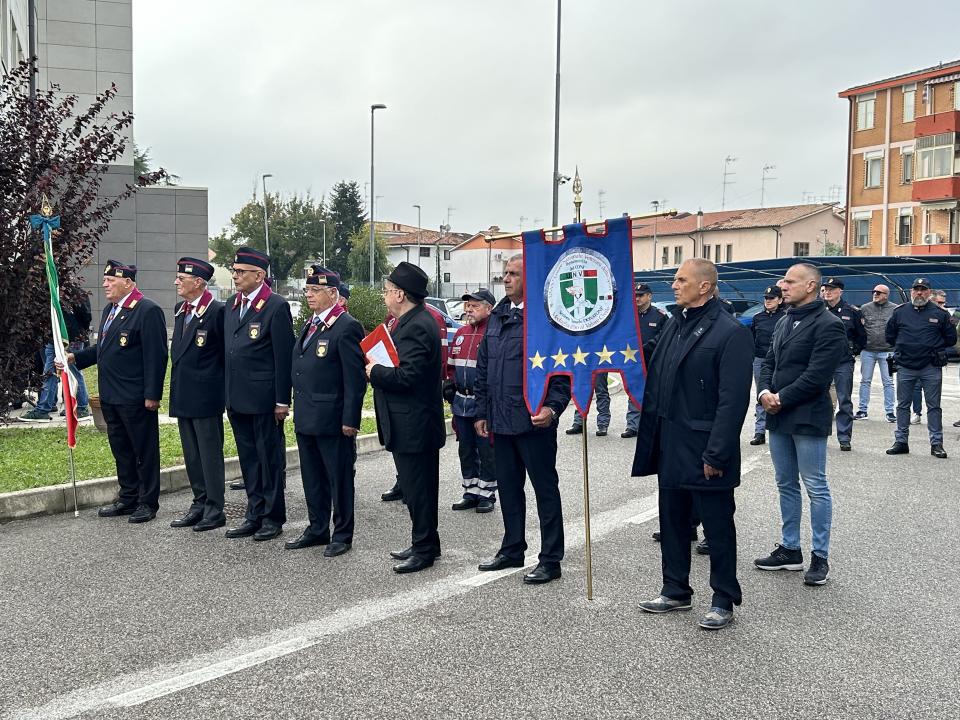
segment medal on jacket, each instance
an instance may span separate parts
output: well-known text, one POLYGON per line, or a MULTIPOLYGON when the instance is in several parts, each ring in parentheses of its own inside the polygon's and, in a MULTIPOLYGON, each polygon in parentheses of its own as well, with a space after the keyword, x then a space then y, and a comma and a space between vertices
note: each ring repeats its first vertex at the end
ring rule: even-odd
POLYGON ((205 344, 208 330, 198 330, 196 336, 195 341, 196 347, 203 347, 205 344))
POLYGON ((317 343, 316 354, 318 358, 322 358, 326 357, 328 348, 329 340, 325 339, 318 339, 317 343))
POLYGON ((259 336, 261 323, 250 323, 248 334, 250 339, 257 339, 259 336))
POLYGON ((128 335, 130 334, 126 331, 121 331, 119 338, 119 343, 121 347, 126 347, 128 343, 129 339, 128 335))

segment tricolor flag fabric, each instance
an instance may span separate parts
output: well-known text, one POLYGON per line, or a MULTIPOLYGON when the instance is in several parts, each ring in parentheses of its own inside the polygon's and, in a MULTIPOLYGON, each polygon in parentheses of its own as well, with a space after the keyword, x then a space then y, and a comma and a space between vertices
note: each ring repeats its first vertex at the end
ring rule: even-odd
POLYGON ((60 217, 56 216, 33 215, 30 219, 33 228, 42 230, 44 239, 46 273, 50 296, 50 307, 52 342, 56 360, 65 368, 60 372, 64 399, 68 447, 76 448, 76 429, 78 424, 76 399, 78 387, 76 379, 68 368, 66 350, 69 340, 60 300, 59 283, 52 247, 52 231, 60 227, 60 217))
POLYGON ((547 241, 542 230, 523 233, 524 277, 525 363, 524 390, 527 407, 533 415, 540 411, 549 378, 555 375, 569 375, 571 379, 573 403, 582 416, 588 413, 594 389, 594 377, 599 373, 620 372, 626 392, 638 408, 642 402, 645 374, 633 288, 632 244, 629 217, 607 220, 603 232, 587 232, 583 223, 564 226, 562 240, 547 241))

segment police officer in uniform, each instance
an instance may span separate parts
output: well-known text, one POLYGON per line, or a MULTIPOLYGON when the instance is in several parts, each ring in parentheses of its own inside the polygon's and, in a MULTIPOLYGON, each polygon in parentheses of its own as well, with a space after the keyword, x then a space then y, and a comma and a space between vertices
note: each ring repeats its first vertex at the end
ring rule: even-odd
POLYGON ((325 544, 324 556, 332 558, 345 553, 352 548, 354 524, 354 485, 357 435, 360 427, 363 400, 366 388, 365 361, 360 345, 364 335, 362 327, 340 304, 339 276, 321 265, 311 265, 307 270, 305 298, 313 314, 298 338, 293 353, 292 375, 294 396, 294 418, 302 478, 310 523, 299 538, 286 544, 284 548, 291 550, 325 544), (333 511, 333 536, 330 535, 331 504, 333 511))
MULTIPOLYGON (((774 330, 778 322, 785 314, 782 291, 779 286, 775 285, 766 288, 764 292, 763 310, 753 316, 750 328, 752 333, 754 344, 753 376, 756 387, 759 392, 760 372, 763 362, 771 343, 774 330)), ((754 446, 761 445, 766 442, 766 414, 761 403, 757 401, 755 408, 755 432, 754 437, 749 443, 754 446)))
POLYGON ((839 278, 829 277, 823 282, 822 295, 829 311, 842 320, 846 333, 848 354, 838 367, 834 376, 834 380, 839 408, 836 414, 837 437, 841 451, 850 451, 853 423, 853 410, 852 399, 854 366, 856 357, 866 345, 867 339, 863 320, 859 310, 842 300, 844 282, 839 278))
POLYGON ((248 503, 244 523, 226 532, 228 538, 253 536, 254 540, 268 540, 278 536, 286 519, 284 491, 285 449, 283 423, 288 414, 291 394, 291 367, 294 338, 290 308, 282 297, 273 293, 265 280, 270 261, 268 256, 254 248, 242 247, 237 250, 232 270, 233 280, 238 292, 224 312, 225 367, 225 401, 228 415, 235 437, 248 503))
POLYGON ((170 417, 176 417, 188 477, 193 493, 192 504, 184 516, 170 523, 172 527, 192 527, 197 532, 213 530, 225 525, 224 504, 224 464, 223 447, 224 379, 223 304, 215 299, 206 286, 215 271, 210 263, 197 258, 183 257, 177 262, 176 289, 181 301, 176 305, 174 330, 171 345, 170 417))
POLYGON ((159 508, 160 472, 158 408, 161 398, 168 355, 165 317, 161 308, 154 302, 144 297, 135 284, 137 267, 111 259, 105 264, 102 287, 108 303, 103 309, 97 344, 66 357, 81 370, 96 363, 102 412, 108 428, 108 439, 115 458, 120 489, 117 501, 99 509, 98 516, 105 517, 128 515, 130 523, 143 523, 154 519, 159 508))
POLYGON ((571 399, 570 377, 556 376, 550 379, 542 408, 535 417, 529 414, 522 393, 525 360, 523 354, 523 317, 524 307, 523 256, 516 255, 507 262, 504 275, 505 298, 494 307, 478 356, 476 393, 477 407, 476 433, 484 438, 493 433, 495 458, 505 535, 494 558, 479 565, 480 571, 494 571, 510 567, 523 567, 527 544, 525 538, 525 478, 528 474, 535 493, 541 533, 541 549, 537 567, 522 579, 527 584, 544 584, 560 577, 564 548, 562 510, 556 466, 558 418, 571 399))
MULTIPOLYGON (((652 291, 647 283, 638 283, 634 289, 634 293, 644 359, 645 363, 648 363, 656 339, 668 318, 667 314, 658 307, 652 304, 652 291)), ((628 408, 626 416, 626 430, 620 434, 622 438, 636 438, 641 415, 641 411, 634 406, 632 402, 628 402, 628 408)))

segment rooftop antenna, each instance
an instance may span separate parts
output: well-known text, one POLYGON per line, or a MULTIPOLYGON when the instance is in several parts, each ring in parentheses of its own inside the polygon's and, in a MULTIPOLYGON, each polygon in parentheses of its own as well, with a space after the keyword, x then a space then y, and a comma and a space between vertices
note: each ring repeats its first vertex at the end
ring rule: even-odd
POLYGON ((732 176, 737 174, 729 169, 730 165, 737 161, 736 157, 729 155, 724 159, 724 168, 723 172, 721 210, 725 209, 725 202, 727 186, 730 185, 735 184, 736 181, 728 179, 732 176))
POLYGON ((604 218, 604 196, 606 195, 606 191, 602 189, 598 189, 598 199, 599 215, 601 220, 605 219, 604 218))
POLYGON ((776 180, 776 177, 768 177, 768 173, 776 168, 776 166, 771 164, 769 165, 764 165, 762 172, 761 194, 760 203, 760 208, 764 208, 765 190, 765 185, 768 180, 776 180))

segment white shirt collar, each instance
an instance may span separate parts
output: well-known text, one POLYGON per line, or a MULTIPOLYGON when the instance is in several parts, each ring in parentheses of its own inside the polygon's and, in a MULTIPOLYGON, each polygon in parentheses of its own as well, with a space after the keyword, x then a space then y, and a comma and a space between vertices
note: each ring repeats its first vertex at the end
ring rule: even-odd
POLYGON ((253 301, 258 293, 259 293, 263 285, 262 284, 255 289, 255 290, 248 294, 244 296, 248 301, 252 306, 253 301))
POLYGON ((133 290, 132 290, 120 300, 116 303, 117 309, 122 308, 132 294, 133 290))
POLYGON ((519 309, 523 309, 524 307, 524 303, 522 302, 518 304, 514 303, 511 300, 511 310, 519 309))
POLYGON ((320 318, 318 319, 326 325, 328 320, 331 313, 337 305, 334 305, 329 308, 319 313, 314 313, 314 318, 320 318))

